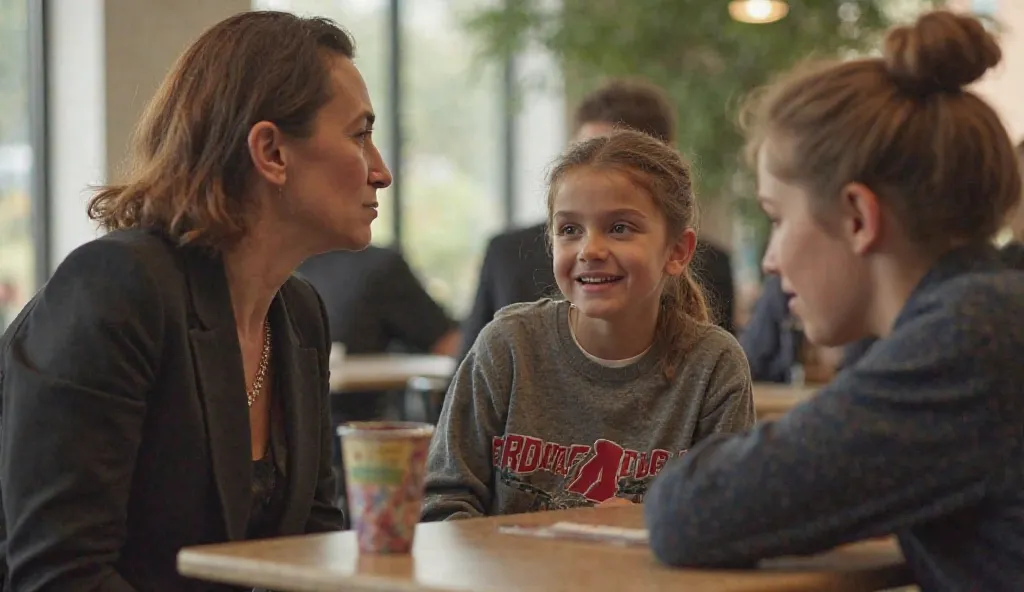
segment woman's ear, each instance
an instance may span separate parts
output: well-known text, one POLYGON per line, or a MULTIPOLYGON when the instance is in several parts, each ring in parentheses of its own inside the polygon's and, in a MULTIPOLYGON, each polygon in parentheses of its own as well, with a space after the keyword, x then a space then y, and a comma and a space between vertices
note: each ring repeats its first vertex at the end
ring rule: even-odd
POLYGON ((282 148, 283 134, 275 124, 265 121, 261 121, 252 126, 247 137, 247 144, 251 161, 257 174, 273 185, 280 187, 284 185, 286 180, 286 170, 284 154, 282 148))
POLYGON ((876 245, 881 238, 882 228, 882 207, 877 195, 873 190, 861 183, 850 183, 842 188, 840 196, 839 221, 842 235, 848 242, 852 251, 858 254, 864 254, 876 245))

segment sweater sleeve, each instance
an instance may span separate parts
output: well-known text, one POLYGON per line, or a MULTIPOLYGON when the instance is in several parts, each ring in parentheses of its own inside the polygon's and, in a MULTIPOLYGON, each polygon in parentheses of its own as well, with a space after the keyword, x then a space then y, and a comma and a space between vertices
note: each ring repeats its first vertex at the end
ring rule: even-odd
POLYGON ((699 442, 711 434, 722 432, 741 432, 751 427, 755 420, 755 412, 753 404, 750 372, 744 353, 735 340, 729 336, 727 346, 722 352, 715 365, 708 382, 701 413, 694 436, 694 443, 699 442))
POLYGON ((503 433, 511 385, 512 367, 511 350, 504 341, 497 322, 486 327, 456 373, 450 386, 429 452, 423 521, 431 521, 484 516, 490 512, 494 491, 492 448, 494 439, 503 433))
POLYGON ((909 319, 904 328, 876 344, 859 364, 840 374, 828 387, 775 422, 762 423, 744 435, 712 435, 662 472, 644 502, 653 553, 663 562, 678 566, 740 566, 768 557, 816 552, 845 543, 899 531, 978 503, 1002 468, 1019 462, 1020 418, 1019 386, 997 368, 1012 367, 1013 360, 1005 359, 1015 346, 995 343, 1007 335, 1006 330, 932 309, 909 319))

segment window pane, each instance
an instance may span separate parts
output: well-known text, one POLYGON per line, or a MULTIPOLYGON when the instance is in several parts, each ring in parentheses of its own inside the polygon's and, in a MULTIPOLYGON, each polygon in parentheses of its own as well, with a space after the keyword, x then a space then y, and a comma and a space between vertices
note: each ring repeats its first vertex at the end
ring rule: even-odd
POLYGON ((971 7, 974 13, 981 15, 995 16, 998 10, 999 4, 999 0, 973 0, 971 7))
POLYGON ((459 318, 467 312, 474 294, 482 254, 488 238, 504 225, 502 205, 502 82, 500 69, 491 64, 478 64, 475 42, 460 26, 465 12, 481 6, 488 0, 417 0, 403 3, 403 94, 402 99, 404 132, 403 193, 403 245, 407 256, 433 296, 459 318))
POLYGON ((30 142, 29 123, 29 65, 28 0, 0 1, 0 332, 4 329, 35 290, 31 187, 33 152, 30 142))
MULTIPOLYGON (((393 123, 390 117, 390 107, 387 103, 388 91, 388 0, 253 0, 254 9, 281 10, 306 16, 320 16, 332 19, 351 33, 356 43, 356 63, 366 83, 377 117, 373 139, 387 163, 393 162, 390 140, 393 123)), ((372 224, 374 244, 389 245, 394 241, 392 220, 395 212, 387 190, 378 192, 380 217, 372 224)))

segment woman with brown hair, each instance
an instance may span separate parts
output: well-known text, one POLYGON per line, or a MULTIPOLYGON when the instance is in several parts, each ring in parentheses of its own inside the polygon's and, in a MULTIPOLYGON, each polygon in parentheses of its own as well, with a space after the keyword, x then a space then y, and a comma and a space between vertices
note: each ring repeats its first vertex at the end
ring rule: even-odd
POLYGON ((177 576, 175 554, 184 545, 341 529, 345 520, 334 506, 328 400, 328 336, 323 308, 314 289, 291 273, 306 257, 329 250, 365 248, 376 213, 376 190, 390 185, 390 175, 371 139, 373 112, 365 85, 353 62, 353 41, 331 21, 273 12, 248 12, 231 17, 205 32, 181 57, 160 88, 140 123, 131 169, 124 183, 102 188, 90 203, 90 216, 111 232, 71 253, 0 340, 3 433, 0 437, 0 491, 3 503, 3 545, 8 587, 17 590, 205 590, 210 588, 177 576))
POLYGON ((756 156, 760 203, 774 224, 764 263, 767 272, 778 274, 810 341, 830 347, 873 336, 879 340, 854 364, 812 398, 775 422, 762 423, 746 434, 714 436, 664 471, 652 487, 645 508, 653 550, 660 559, 673 565, 736 566, 774 556, 810 553, 855 540, 895 533, 912 572, 923 590, 1013 590, 1024 580, 1024 369, 1019 360, 1024 347, 1024 275, 1003 261, 991 241, 1022 193, 1014 145, 993 109, 966 88, 1000 61, 1001 49, 977 19, 945 12, 932 12, 887 34, 883 57, 817 65, 791 73, 754 100, 750 114, 751 149, 756 156))

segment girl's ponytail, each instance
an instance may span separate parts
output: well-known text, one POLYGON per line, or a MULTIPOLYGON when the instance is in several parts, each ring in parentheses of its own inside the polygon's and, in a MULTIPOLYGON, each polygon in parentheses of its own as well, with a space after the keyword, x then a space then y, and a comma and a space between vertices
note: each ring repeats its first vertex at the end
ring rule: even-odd
POLYGON ((661 308, 657 325, 655 341, 662 352, 661 367, 666 378, 671 379, 681 358, 709 324, 710 315, 706 297, 703 291, 693 278, 688 267, 681 275, 667 278, 661 297, 661 308))

